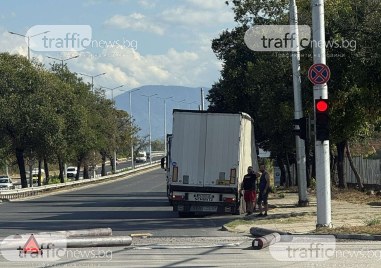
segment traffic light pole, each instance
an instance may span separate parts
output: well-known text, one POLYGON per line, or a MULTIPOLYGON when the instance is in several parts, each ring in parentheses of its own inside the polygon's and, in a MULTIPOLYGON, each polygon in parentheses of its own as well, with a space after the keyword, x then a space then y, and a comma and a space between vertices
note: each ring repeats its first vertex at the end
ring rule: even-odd
MULTIPOLYGON (((330 165, 329 144, 329 140, 319 141, 315 139, 316 178, 317 194, 317 227, 332 227, 331 216, 331 201, 330 178, 330 165)), ((312 21, 313 43, 313 54, 314 64, 321 63, 326 65, 325 36, 324 11, 324 0, 311 0, 312 6, 312 21)), ((314 99, 328 99, 328 89, 327 84, 314 85, 314 99)), ((316 121, 316 113, 315 115, 315 123, 316 121)), ((315 126, 315 134, 316 132, 316 124, 315 126)))
MULTIPOLYGON (((305 206, 309 203, 307 195, 306 165, 305 145, 304 140, 300 136, 296 135, 295 137, 296 145, 296 155, 298 186, 299 202, 297 203, 301 206, 305 206)), ((300 51, 299 42, 296 42, 296 47, 293 47, 292 54, 293 79, 294 97, 294 118, 299 119, 303 117, 301 90, 300 62, 300 51)), ((296 38, 294 39, 299 40, 299 36, 298 23, 296 1, 294 0, 290 0, 290 21, 291 33, 296 38)))

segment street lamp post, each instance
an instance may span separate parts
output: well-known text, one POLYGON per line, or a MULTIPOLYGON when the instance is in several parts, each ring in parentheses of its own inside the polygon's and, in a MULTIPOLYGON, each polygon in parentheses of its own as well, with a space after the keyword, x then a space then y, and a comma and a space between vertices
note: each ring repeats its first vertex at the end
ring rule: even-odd
POLYGON ((152 156, 151 139, 151 118, 150 113, 151 115, 150 108, 150 98, 157 95, 158 94, 154 94, 150 95, 141 95, 147 97, 148 99, 148 111, 149 127, 149 146, 150 160, 150 164, 152 164, 152 156))
POLYGON ((192 101, 194 102, 188 102, 190 103, 186 102, 189 106, 189 110, 191 110, 191 104, 197 103, 197 101, 192 101))
POLYGON ((166 127, 167 123, 166 122, 166 100, 171 99, 174 97, 163 98, 159 97, 157 98, 165 100, 164 101, 164 144, 165 154, 164 154, 166 157, 167 153, 166 138, 167 134, 166 127))
POLYGON ((93 82, 94 78, 102 75, 103 75, 107 74, 105 73, 106 72, 95 75, 90 75, 82 73, 77 73, 79 74, 87 77, 91 77, 91 82, 92 80, 91 85, 92 91, 94 94, 94 84, 93 82))
POLYGON ((55 60, 61 61, 61 69, 63 70, 64 65, 64 61, 66 61, 77 58, 80 56, 78 55, 64 59, 57 58, 49 56, 45 56, 48 58, 55 60))
MULTIPOLYGON (((116 173, 116 164, 117 154, 116 150, 114 150, 113 155, 113 169, 116 173)), ((100 87, 103 88, 108 89, 112 91, 112 100, 114 103, 114 96, 113 92, 115 89, 123 87, 125 85, 121 85, 113 88, 110 88, 102 86, 100 87)))
POLYGON ((11 34, 16 35, 26 38, 27 38, 28 54, 28 59, 30 62, 30 40, 31 38, 39 35, 48 33, 49 31, 42 32, 34 35, 28 35, 28 36, 21 34, 10 31, 7 31, 11 34))
POLYGON ((113 91, 116 89, 123 87, 125 85, 122 85, 112 88, 101 86, 101 88, 105 88, 106 89, 111 90, 112 95, 111 98, 113 102, 114 100, 114 95, 113 91))
POLYGON ((187 100, 185 99, 179 101, 173 100, 172 101, 179 103, 183 103, 187 100))
MULTIPOLYGON (((133 137, 132 128, 131 130, 131 168, 134 169, 134 148, 133 137)), ((139 90, 142 88, 138 88, 136 89, 127 91, 129 92, 129 104, 130 110, 131 124, 131 128, 132 126, 132 92, 134 92, 139 90)))

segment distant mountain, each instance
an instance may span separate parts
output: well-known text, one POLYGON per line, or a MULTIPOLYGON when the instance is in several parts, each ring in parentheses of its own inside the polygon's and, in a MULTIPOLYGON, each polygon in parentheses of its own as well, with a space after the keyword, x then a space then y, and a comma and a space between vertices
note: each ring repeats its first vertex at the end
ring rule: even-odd
MULTIPOLYGON (((148 95, 158 94, 155 96, 151 97, 151 128, 152 140, 159 139, 163 139, 164 135, 164 98, 172 98, 166 100, 167 133, 172 133, 172 113, 173 109, 187 109, 198 110, 201 102, 201 87, 197 88, 178 86, 147 85, 145 86, 139 87, 139 90, 132 92, 132 115, 135 120, 135 122, 141 129, 139 136, 145 136, 149 134, 148 107, 148 97, 142 96, 143 95, 148 95)), ((115 97, 115 101, 117 109, 126 110, 124 111, 130 112, 129 102, 129 92, 126 92, 115 97)), ((204 88, 204 96, 207 95, 209 89, 204 88)), ((205 99, 205 110, 209 106, 208 102, 205 99)))

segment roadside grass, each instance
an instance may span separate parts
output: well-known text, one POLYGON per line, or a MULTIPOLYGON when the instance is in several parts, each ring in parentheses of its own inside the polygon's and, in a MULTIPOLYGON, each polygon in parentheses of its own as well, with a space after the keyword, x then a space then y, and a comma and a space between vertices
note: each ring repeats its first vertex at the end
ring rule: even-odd
POLYGON ((332 200, 344 201, 357 204, 367 204, 372 203, 376 205, 377 203, 380 207, 381 205, 381 196, 373 195, 369 195, 365 192, 362 192, 355 189, 343 189, 333 188, 331 192, 332 200))
MULTIPOLYGON (((258 226, 270 224, 287 224, 302 223, 311 220, 312 215, 316 217, 316 212, 305 212, 286 214, 281 214, 283 203, 278 206, 274 207, 273 214, 270 213, 268 217, 264 218, 249 216, 229 222, 224 226, 234 229, 240 225, 253 226, 258 226)), ((368 216, 363 214, 355 215, 348 215, 348 218, 359 220, 358 226, 345 225, 332 228, 320 228, 310 233, 323 234, 358 234, 381 235, 381 213, 377 213, 378 209, 373 213, 368 216)), ((381 195, 373 195, 366 192, 362 192, 355 189, 339 189, 334 187, 331 192, 332 200, 346 202, 359 205, 364 205, 364 208, 369 206, 381 208, 381 195)), ((275 195, 274 193, 270 199, 280 200, 295 192, 294 187, 290 189, 278 188, 275 195)), ((316 192, 312 189, 309 196, 312 196, 316 192)), ((298 208, 296 204, 294 208, 298 208)))
POLYGON ((234 220, 224 225, 227 227, 232 228, 234 228, 233 229, 241 225, 254 225, 254 223, 257 227, 259 225, 274 224, 291 224, 305 221, 307 219, 312 216, 317 214, 315 212, 311 213, 305 212, 301 212, 303 213, 292 213, 288 215, 280 215, 282 214, 270 215, 266 218, 254 217, 246 217, 248 218, 234 220))
POLYGON ((360 234, 377 235, 381 235, 381 225, 379 222, 379 224, 360 226, 345 226, 334 228, 321 228, 317 229, 314 233, 321 234, 360 234))
POLYGON ((365 225, 368 226, 376 226, 381 224, 381 220, 378 218, 370 218, 372 219, 368 219, 364 220, 365 225))
MULTIPOLYGON (((332 200, 343 201, 356 204, 367 204, 375 206, 381 206, 381 195, 371 195, 366 192, 362 192, 356 189, 350 188, 344 189, 340 189, 336 187, 331 187, 331 196, 332 200)), ((286 188, 282 187, 278 187, 277 190, 278 198, 282 198, 289 193, 297 193, 298 191, 297 187, 292 187, 286 188)), ((309 194, 314 196, 317 192, 313 189, 309 189, 309 194)))

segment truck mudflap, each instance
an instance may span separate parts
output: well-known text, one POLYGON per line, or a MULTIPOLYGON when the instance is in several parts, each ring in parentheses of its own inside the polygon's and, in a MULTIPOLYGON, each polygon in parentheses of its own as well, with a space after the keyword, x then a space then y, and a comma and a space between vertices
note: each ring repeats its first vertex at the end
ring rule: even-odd
POLYGON ((234 203, 218 202, 191 202, 177 201, 173 200, 172 203, 173 207, 173 211, 176 211, 183 214, 186 213, 214 213, 221 214, 219 213, 239 214, 240 212, 240 204, 235 202, 234 203))

